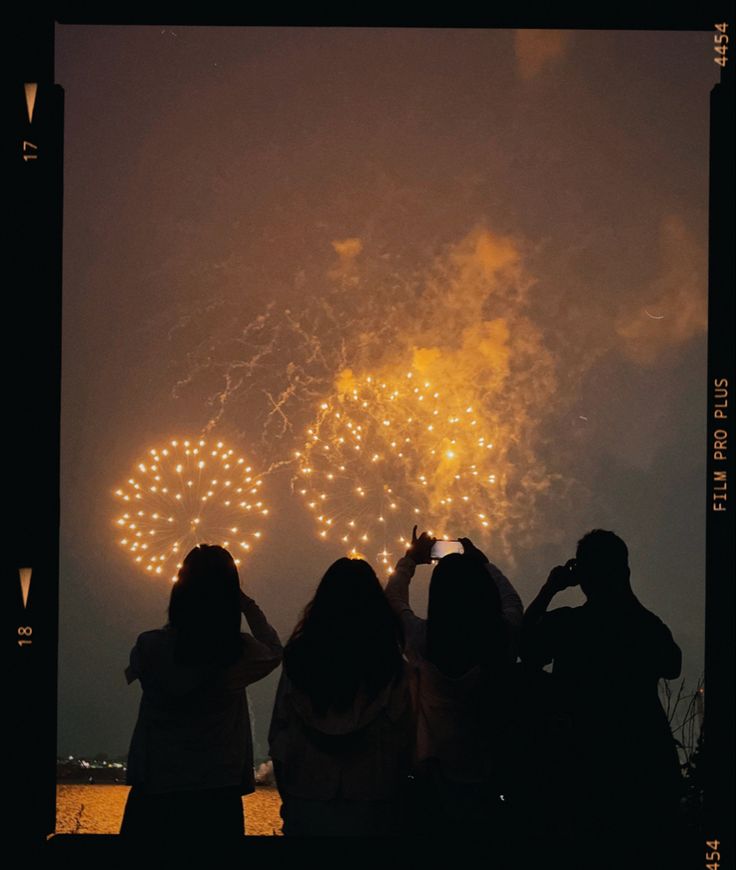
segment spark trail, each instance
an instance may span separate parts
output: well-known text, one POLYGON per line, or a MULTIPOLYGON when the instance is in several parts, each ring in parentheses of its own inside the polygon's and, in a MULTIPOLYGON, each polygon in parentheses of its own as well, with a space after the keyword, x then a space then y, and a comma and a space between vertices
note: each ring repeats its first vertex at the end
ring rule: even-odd
POLYGON ((541 457, 540 430, 558 386, 553 358, 531 313, 530 292, 535 282, 522 265, 522 245, 479 226, 458 242, 447 245, 428 263, 399 264, 385 253, 375 256, 355 238, 333 244, 340 265, 321 274, 322 292, 302 292, 298 307, 292 292, 243 323, 234 316, 208 335, 193 358, 192 378, 214 375, 220 383, 206 401, 216 410, 204 432, 226 420, 230 427, 248 424, 251 444, 260 425, 259 463, 267 472, 291 465, 293 489, 314 517, 318 536, 379 561, 393 557, 414 520, 440 534, 474 534, 507 552, 532 540, 538 527, 537 504, 562 483, 541 457))

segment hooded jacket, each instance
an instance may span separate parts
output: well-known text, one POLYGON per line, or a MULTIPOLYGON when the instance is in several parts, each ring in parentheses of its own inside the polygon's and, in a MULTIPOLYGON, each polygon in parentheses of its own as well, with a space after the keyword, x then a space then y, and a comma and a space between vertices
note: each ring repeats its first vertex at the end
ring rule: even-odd
POLYGON ((273 759, 280 792, 293 797, 325 801, 338 798, 354 801, 393 800, 408 770, 411 735, 411 710, 408 688, 403 672, 371 699, 360 689, 351 707, 343 711, 328 710, 326 714, 317 714, 307 694, 295 687, 284 671, 279 682, 269 736, 271 755, 273 759))

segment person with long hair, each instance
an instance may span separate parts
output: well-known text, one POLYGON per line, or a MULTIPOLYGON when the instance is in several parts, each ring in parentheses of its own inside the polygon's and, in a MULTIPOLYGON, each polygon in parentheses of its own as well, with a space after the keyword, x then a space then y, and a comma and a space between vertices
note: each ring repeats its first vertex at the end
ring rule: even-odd
POLYGON ((230 553, 222 547, 200 544, 186 556, 171 591, 167 626, 141 634, 132 650, 126 676, 129 683, 139 679, 143 692, 128 759, 127 782, 131 785, 120 834, 154 841, 200 837, 233 838, 244 834, 244 819, 241 795, 254 791, 252 735, 245 687, 263 678, 278 666, 283 655, 279 638, 256 603, 241 590, 237 567, 230 553), (241 615, 245 617, 253 634, 241 632, 241 615))
POLYGON ((415 526, 411 545, 389 579, 385 594, 402 621, 415 719, 413 829, 415 833, 433 833, 455 823, 472 826, 486 826, 504 818, 504 803, 509 792, 508 772, 505 768, 509 734, 509 692, 523 610, 520 598, 507 578, 468 538, 460 538, 464 552, 450 554, 440 559, 431 576, 426 620, 416 616, 409 602, 409 586, 418 564, 429 563, 433 539, 425 532, 417 539, 415 526))
POLYGON ((401 627, 370 564, 360 559, 340 558, 328 568, 285 647, 282 677, 277 692, 269 737, 275 775, 282 801, 283 835, 386 835, 398 833, 398 810, 408 763, 411 715, 403 662, 401 627))

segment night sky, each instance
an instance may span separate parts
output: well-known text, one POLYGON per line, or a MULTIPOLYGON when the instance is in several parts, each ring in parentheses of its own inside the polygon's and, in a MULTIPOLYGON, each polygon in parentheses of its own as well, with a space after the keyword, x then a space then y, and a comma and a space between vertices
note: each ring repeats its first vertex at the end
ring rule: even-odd
MULTIPOLYGON (((336 436, 334 413, 354 386, 371 377, 398 384, 409 371, 439 390, 439 410, 468 405, 494 445, 478 462, 486 478, 459 484, 470 502, 441 503, 437 483, 449 469, 430 452, 430 435, 415 437, 390 481, 405 514, 392 520, 393 560, 400 555, 394 528, 407 535, 414 521, 408 505, 420 504, 431 529, 474 538, 511 579, 527 605, 553 566, 572 556, 577 538, 593 527, 611 528, 629 544, 633 591, 669 625, 684 654, 683 676, 692 688, 703 667, 707 258, 708 94, 718 77, 710 33, 56 26, 56 79, 66 93, 63 314, 59 754, 126 753, 141 691, 124 683, 123 670, 138 633, 164 624, 171 580, 145 574, 118 542, 116 491, 150 450, 185 437, 226 442, 258 470, 269 512, 261 537, 241 566, 241 579, 285 640, 326 567, 346 550, 339 537, 326 535, 292 484, 315 420, 323 438, 336 436)), ((369 456, 389 449, 389 438, 358 411, 369 443, 346 471, 352 484, 375 482, 369 456)), ((256 757, 263 755, 277 673, 251 689, 256 757)), ((411 427, 419 406, 401 395, 391 418, 411 427)), ((429 571, 424 567, 414 580, 414 602, 424 612, 429 571)), ((553 606, 583 602, 575 589, 557 597, 553 606)), ((372 541, 364 553, 378 567, 372 541)), ((342 494, 341 516, 354 509, 342 494)))

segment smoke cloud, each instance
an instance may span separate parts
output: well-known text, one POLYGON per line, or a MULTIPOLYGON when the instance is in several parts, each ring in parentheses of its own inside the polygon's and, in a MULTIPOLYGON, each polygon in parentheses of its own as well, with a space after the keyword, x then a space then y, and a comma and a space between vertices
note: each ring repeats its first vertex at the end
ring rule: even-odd
POLYGON ((659 252, 660 267, 658 275, 642 290, 641 303, 622 312, 616 324, 616 332, 621 341, 621 348, 624 354, 634 361, 646 365, 652 365, 665 351, 678 346, 707 331, 707 301, 703 289, 706 284, 706 256, 679 216, 671 215, 663 219, 660 229, 659 252))

